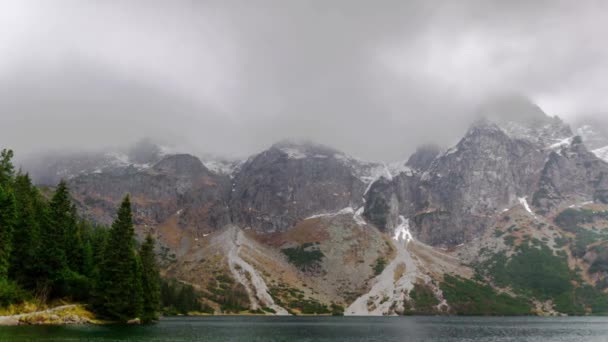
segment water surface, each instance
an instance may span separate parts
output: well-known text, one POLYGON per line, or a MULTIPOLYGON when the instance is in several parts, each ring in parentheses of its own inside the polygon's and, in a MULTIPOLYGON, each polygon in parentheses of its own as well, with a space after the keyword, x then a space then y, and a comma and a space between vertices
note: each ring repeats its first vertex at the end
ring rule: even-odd
POLYGON ((0 341, 178 341, 319 341, 323 342, 346 341, 362 342, 381 341, 574 341, 608 341, 608 318, 600 317, 549 318, 531 317, 339 317, 193 317, 191 318, 167 318, 153 326, 77 326, 43 327, 30 326, 0 327, 0 341))

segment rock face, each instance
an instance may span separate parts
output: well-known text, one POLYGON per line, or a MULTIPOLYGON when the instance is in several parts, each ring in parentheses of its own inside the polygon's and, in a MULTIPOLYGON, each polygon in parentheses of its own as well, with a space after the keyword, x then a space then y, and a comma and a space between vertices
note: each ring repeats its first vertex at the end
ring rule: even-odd
POLYGON ((75 198, 86 216, 102 223, 109 224, 114 218, 116 206, 125 194, 131 194, 134 209, 136 223, 142 225, 154 225, 162 223, 174 214, 179 213, 181 222, 200 228, 213 228, 228 220, 229 216, 226 205, 230 187, 230 181, 228 177, 214 174, 208 171, 197 157, 185 154, 167 156, 150 168, 142 170, 130 167, 112 172, 80 175, 70 180, 69 185, 75 198))
POLYGON ((310 144, 296 144, 288 142, 282 142, 251 158, 241 166, 240 171, 235 177, 230 203, 233 221, 237 223, 267 232, 286 230, 301 219, 315 214, 338 211, 346 207, 359 207, 362 203, 362 198, 366 184, 355 176, 352 166, 347 163, 343 154, 327 147, 310 144))
POLYGON ((413 169, 417 170, 424 171, 430 166, 433 161, 441 152, 440 146, 435 145, 423 145, 418 147, 416 151, 410 157, 406 163, 407 166, 413 169))
POLYGON ((152 226, 160 224, 177 215, 181 226, 207 230, 220 229, 230 223, 264 232, 284 231, 303 219, 316 214, 336 212, 348 207, 357 208, 362 206, 364 193, 369 183, 376 179, 374 174, 385 168, 381 165, 359 161, 331 148, 310 143, 281 142, 239 164, 228 173, 225 168, 210 170, 196 157, 186 154, 176 154, 166 155, 157 162, 144 168, 132 164, 113 168, 100 172, 82 172, 69 179, 69 185, 83 213, 98 222, 109 224, 113 218, 116 205, 127 192, 132 196, 137 224, 152 226))
POLYGON ((480 235, 498 212, 515 204, 522 198, 532 196, 539 183, 547 158, 552 150, 570 142, 573 138, 569 127, 557 118, 547 117, 538 107, 518 101, 512 106, 503 106, 499 109, 486 108, 489 119, 481 119, 475 123, 457 145, 438 155, 426 148, 419 150, 407 163, 418 171, 378 181, 372 185, 366 197, 365 216, 383 230, 389 231, 395 227, 400 215, 411 219, 411 228, 417 238, 431 245, 455 246, 480 235), (503 112, 505 107, 524 112, 522 116, 513 116, 518 121, 507 121, 503 112))
POLYGON ((599 158, 607 162, 608 162, 608 128, 603 131, 597 128, 599 125, 598 123, 594 123, 594 125, 584 124, 577 128, 576 131, 577 135, 581 137, 583 142, 588 149, 599 158))
POLYGON ((486 121, 475 124, 458 144, 436 160, 421 177, 422 196, 426 205, 424 212, 414 216, 414 230, 426 241, 432 244, 458 244, 470 239, 483 229, 492 215, 516 202, 518 197, 525 196, 535 182, 544 160, 543 153, 528 141, 512 139, 497 125, 486 121))
POLYGON ((545 212, 558 207, 566 201, 573 202, 597 201, 608 204, 608 165, 586 149, 580 137, 575 137, 570 145, 563 147, 558 151, 551 152, 542 172, 538 190, 534 193, 533 205, 545 212))
POLYGON ((366 216, 380 227, 390 229, 394 227, 399 215, 411 218, 414 234, 423 241, 432 244, 456 245, 472 238, 484 228, 493 214, 517 202, 518 198, 527 195, 536 182, 544 163, 544 152, 536 145, 529 141, 512 138, 496 124, 486 120, 475 123, 462 140, 455 146, 433 160, 424 172, 408 176, 394 177, 392 181, 377 182, 372 186, 366 199, 366 216))

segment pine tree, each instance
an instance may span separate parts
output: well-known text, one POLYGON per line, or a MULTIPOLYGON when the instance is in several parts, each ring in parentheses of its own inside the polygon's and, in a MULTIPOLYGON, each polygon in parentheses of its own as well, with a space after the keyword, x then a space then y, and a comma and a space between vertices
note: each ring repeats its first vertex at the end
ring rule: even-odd
POLYGON ((12 248, 12 239, 13 227, 15 219, 15 200, 13 194, 4 189, 0 184, 0 280, 7 279, 10 260, 10 256, 12 248))
POLYGON ((13 251, 11 255, 10 276, 20 284, 27 288, 33 289, 36 285, 37 271, 37 264, 39 260, 37 252, 40 241, 40 237, 39 224, 41 211, 44 204, 37 189, 33 186, 30 177, 26 174, 18 174, 15 179, 13 188, 14 188, 16 208, 16 218, 13 233, 13 251))
POLYGON ((130 304, 132 315, 134 317, 138 317, 142 315, 143 309, 143 298, 142 275, 142 266, 140 257, 137 254, 135 250, 134 249, 133 274, 131 291, 130 304))
POLYGON ((155 242, 151 235, 148 234, 139 251, 142 267, 142 280, 143 302, 142 321, 146 323, 158 319, 158 315, 160 308, 160 282, 159 271, 154 252, 155 242))
POLYGON ((89 240, 92 250, 92 263, 97 267, 94 267, 94 271, 98 271, 99 267, 98 266, 102 264, 104 257, 106 246, 107 240, 111 229, 106 227, 100 227, 96 226, 90 228, 87 234, 87 239, 89 240))
POLYGON ((51 295, 63 295, 61 288, 67 269, 68 271, 65 249, 65 238, 66 226, 72 225, 74 220, 71 202, 69 198, 69 193, 65 181, 61 181, 58 186, 50 202, 48 213, 48 219, 44 220, 41 229, 40 269, 41 277, 40 282, 51 295))
POLYGON ((0 186, 4 187, 6 192, 11 182, 14 175, 14 167, 11 161, 14 155, 12 150, 3 149, 0 153, 0 186))
POLYGON ((83 242, 82 255, 82 274, 89 278, 93 278, 95 265, 94 262, 94 253, 91 241, 87 239, 83 242))
POLYGON ((83 272, 83 244, 81 230, 81 225, 77 224, 77 215, 76 208, 72 203, 70 213, 67 217, 67 221, 64 227, 64 248, 66 256, 67 265, 70 270, 82 274, 83 272))
POLYGON ((119 209, 117 218, 113 224, 109 234, 102 263, 100 267, 96 303, 100 312, 109 318, 124 322, 138 316, 141 311, 141 271, 138 259, 134 249, 134 231, 132 219, 131 206, 129 196, 126 196, 119 209))

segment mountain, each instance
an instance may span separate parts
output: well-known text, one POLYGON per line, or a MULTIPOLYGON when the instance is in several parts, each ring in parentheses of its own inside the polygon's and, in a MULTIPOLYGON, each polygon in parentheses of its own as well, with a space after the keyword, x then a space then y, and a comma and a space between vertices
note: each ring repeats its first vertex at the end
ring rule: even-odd
POLYGON ((587 147, 593 153, 599 158, 607 162, 608 162, 608 132, 599 130, 597 126, 593 126, 589 124, 582 124, 576 131, 578 136, 580 136, 587 147))
POLYGON ((80 214, 107 225, 113 217, 113 209, 125 193, 131 193, 138 234, 153 232, 161 245, 158 251, 164 276, 195 286, 206 304, 219 313, 250 311, 264 313, 380 315, 393 314, 579 314, 608 312, 608 174, 608 164, 599 158, 596 151, 605 141, 579 129, 576 135, 560 118, 547 116, 539 107, 523 97, 504 97, 482 105, 479 117, 456 145, 446 149, 424 144, 406 160, 393 163, 366 162, 332 148, 310 142, 281 141, 245 160, 235 161, 177 153, 148 144, 122 150, 125 155, 104 153, 57 158, 39 181, 66 177, 80 214))
MULTIPOLYGON (((521 198, 531 198, 547 157, 553 149, 567 143, 572 134, 568 126, 558 119, 548 117, 532 104, 526 107, 518 98, 515 105, 507 107, 534 114, 533 120, 524 120, 519 116, 513 116, 519 121, 507 121, 503 118, 491 120, 483 118, 474 123, 458 144, 435 157, 423 170, 410 175, 404 175, 394 178, 392 182, 378 182, 373 185, 366 201, 365 215, 381 229, 390 230, 397 226, 399 215, 412 219, 412 228, 419 239, 432 245, 454 246, 473 239, 481 233, 493 219, 495 214, 518 203, 521 198)), ((497 116, 500 111, 491 107, 485 107, 489 117, 497 116)), ((503 109, 502 100, 498 103, 503 109)))
POLYGON ((561 147, 559 151, 551 152, 541 174, 538 190, 534 194, 533 204, 540 209, 547 211, 557 207, 566 201, 575 202, 596 201, 600 203, 608 204, 608 164, 599 159, 596 155, 588 151, 581 138, 576 136, 569 145, 561 147))
POLYGON ((301 144, 285 141, 276 144, 259 154, 252 157, 243 164, 234 179, 231 201, 234 222, 266 232, 283 231, 289 228, 299 221, 312 215, 338 211, 348 207, 358 209, 363 203, 363 197, 366 187, 373 179, 373 171, 380 166, 359 161, 331 148, 306 142, 301 144))
POLYGON ((74 198, 84 216, 100 223, 108 224, 113 220, 114 209, 124 195, 129 193, 134 207, 134 217, 137 224, 147 226, 155 226, 174 221, 181 226, 202 231, 215 229, 222 222, 228 222, 229 216, 226 206, 230 188, 230 180, 228 176, 213 173, 206 168, 198 158, 187 154, 174 154, 165 156, 153 165, 143 168, 137 168, 132 165, 126 167, 114 168, 107 172, 97 172, 80 174, 69 179, 69 184, 74 198))
POLYGON ((29 172, 33 179, 42 185, 55 185, 62 179, 70 179, 82 175, 109 173, 119 173, 131 169, 139 170, 148 169, 168 153, 168 148, 159 146, 148 139, 144 139, 127 148, 110 149, 102 151, 92 151, 71 153, 67 152, 49 151, 26 159, 21 162, 21 167, 29 172))

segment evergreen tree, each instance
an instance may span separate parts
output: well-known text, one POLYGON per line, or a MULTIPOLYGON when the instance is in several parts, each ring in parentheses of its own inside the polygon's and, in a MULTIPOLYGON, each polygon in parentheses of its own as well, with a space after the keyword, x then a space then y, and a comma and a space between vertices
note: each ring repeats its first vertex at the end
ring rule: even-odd
POLYGON ((82 274, 90 278, 94 278, 94 253, 91 241, 87 239, 83 242, 82 255, 82 274))
POLYGON ((0 280, 7 279, 10 260, 10 256, 12 248, 12 239, 13 227, 15 219, 15 202, 13 194, 4 189, 0 184, 0 280))
POLYGON ((133 275, 131 291, 132 295, 131 294, 129 305, 130 303, 131 310, 133 317, 139 317, 143 312, 143 298, 142 275, 142 267, 141 260, 139 256, 135 250, 133 250, 134 254, 133 269, 133 275))
POLYGON ((60 290, 67 270, 68 270, 65 249, 65 237, 66 227, 74 224, 74 220, 71 202, 69 198, 69 194, 66 183, 62 180, 59 184, 50 202, 48 214, 48 219, 43 223, 41 231, 41 246, 40 255, 41 261, 40 268, 41 277, 40 282, 44 287, 52 296, 65 294, 60 290))
POLYGON ((32 185, 30 177, 26 174, 18 174, 15 179, 13 187, 14 189, 16 208, 16 218, 13 231, 13 251, 11 255, 10 276, 20 284, 27 288, 33 289, 36 285, 37 271, 37 264, 39 260, 37 253, 40 240, 39 230, 40 214, 44 204, 37 189, 32 185))
POLYGON ((159 271, 154 252, 155 242, 151 235, 148 234, 140 249, 139 253, 142 267, 142 281, 143 301, 142 322, 149 322, 158 319, 158 315, 160 308, 160 282, 159 271))
POLYGON ((141 267, 134 249, 134 231, 132 219, 131 206, 129 196, 126 196, 119 209, 117 218, 113 224, 109 234, 102 263, 100 267, 97 288, 97 301, 98 310, 109 318, 124 322, 138 316, 141 311, 141 267))
POLYGON ((98 266, 102 264, 105 252, 106 244, 109 234, 111 229, 106 227, 100 227, 97 226, 93 227, 89 227, 87 234, 87 238, 91 246, 92 250, 92 264, 96 266, 92 270, 94 271, 98 271, 98 266))
POLYGON ((14 167, 11 161, 14 155, 12 150, 3 149, 0 153, 0 186, 4 187, 6 192, 11 182, 14 175, 14 167))
POLYGON ((67 221, 64 226, 64 248, 66 256, 67 265, 70 270, 82 274, 83 272, 83 242, 81 236, 81 225, 77 224, 76 220, 77 216, 76 208, 72 203, 70 215, 66 217, 67 221))

